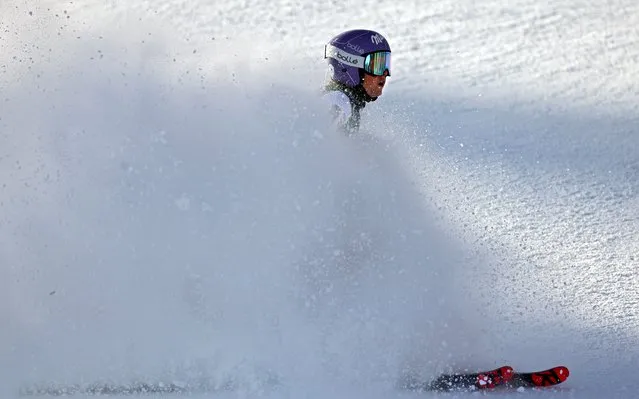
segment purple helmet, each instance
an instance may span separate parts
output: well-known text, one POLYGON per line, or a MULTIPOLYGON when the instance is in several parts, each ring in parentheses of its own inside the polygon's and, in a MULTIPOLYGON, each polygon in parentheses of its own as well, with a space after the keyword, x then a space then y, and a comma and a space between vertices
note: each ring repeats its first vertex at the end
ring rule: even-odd
POLYGON ((390 47, 387 41, 381 34, 370 30, 359 29, 346 31, 332 38, 325 47, 325 55, 332 73, 331 78, 336 81, 351 87, 357 86, 361 81, 361 70, 377 75, 387 72, 390 77, 390 47), (377 55, 371 59, 370 55, 375 53, 377 55))

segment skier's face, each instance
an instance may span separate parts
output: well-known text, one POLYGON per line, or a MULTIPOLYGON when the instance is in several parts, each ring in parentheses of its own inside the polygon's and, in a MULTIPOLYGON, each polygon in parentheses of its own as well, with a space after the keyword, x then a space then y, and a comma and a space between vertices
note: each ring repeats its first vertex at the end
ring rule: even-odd
POLYGON ((375 98, 381 96, 388 74, 388 72, 384 72, 384 75, 381 76, 377 76, 366 73, 365 72, 362 84, 364 89, 368 95, 375 98))

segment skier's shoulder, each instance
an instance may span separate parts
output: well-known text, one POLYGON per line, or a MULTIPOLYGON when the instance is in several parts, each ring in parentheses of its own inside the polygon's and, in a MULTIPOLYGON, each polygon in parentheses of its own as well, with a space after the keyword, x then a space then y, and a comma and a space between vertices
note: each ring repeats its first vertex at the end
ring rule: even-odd
POLYGON ((350 118, 352 111, 352 106, 351 99, 343 91, 337 90, 330 90, 324 92, 323 97, 329 106, 332 111, 341 113, 342 117, 346 119, 350 118))

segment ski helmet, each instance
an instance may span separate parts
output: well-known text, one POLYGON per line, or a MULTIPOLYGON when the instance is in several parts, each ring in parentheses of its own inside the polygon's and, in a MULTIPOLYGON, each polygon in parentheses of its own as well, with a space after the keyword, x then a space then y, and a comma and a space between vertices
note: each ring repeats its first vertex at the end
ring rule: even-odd
POLYGON ((325 57, 328 62, 332 79, 353 88, 361 83, 362 71, 381 76, 386 71, 390 77, 390 47, 386 39, 380 33, 370 30, 359 29, 346 31, 332 38, 325 47, 325 57))

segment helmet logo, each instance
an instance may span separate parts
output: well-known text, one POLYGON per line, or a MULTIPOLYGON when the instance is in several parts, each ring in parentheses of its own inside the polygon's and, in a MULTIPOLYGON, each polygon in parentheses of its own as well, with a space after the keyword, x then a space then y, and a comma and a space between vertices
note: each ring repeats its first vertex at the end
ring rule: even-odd
POLYGON ((364 61, 364 57, 349 53, 329 44, 326 47, 326 56, 334 59, 341 63, 352 66, 360 68, 364 61))
POLYGON ((347 54, 343 54, 339 52, 336 52, 336 57, 341 60, 349 64, 357 65, 358 64, 358 60, 355 58, 347 54))
POLYGON ((378 33, 374 34, 376 35, 371 35, 371 42, 377 45, 378 45, 384 42, 385 41, 383 37, 378 33))
POLYGON ((347 43, 346 46, 351 49, 359 53, 361 53, 365 50, 363 48, 357 45, 351 44, 352 43, 347 43))

